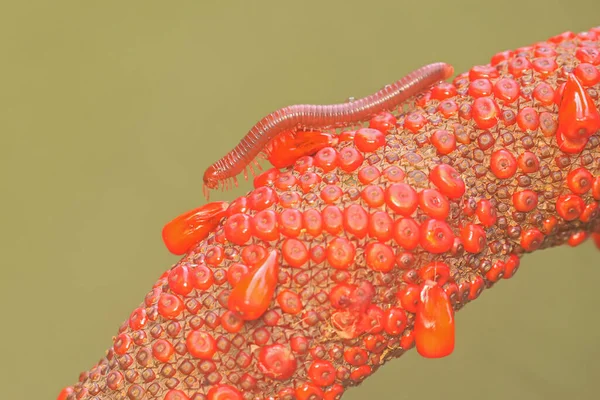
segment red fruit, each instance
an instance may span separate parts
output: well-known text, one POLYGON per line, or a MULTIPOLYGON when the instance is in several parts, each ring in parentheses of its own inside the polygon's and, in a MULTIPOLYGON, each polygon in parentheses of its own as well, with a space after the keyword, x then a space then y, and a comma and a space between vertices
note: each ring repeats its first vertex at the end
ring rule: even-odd
POLYGON ((403 309, 409 312, 414 313, 417 311, 417 307, 419 302, 420 292, 419 286, 415 284, 408 284, 396 294, 401 304, 403 309))
POLYGON ((515 209, 520 212, 529 212, 533 210, 537 207, 538 203, 538 194, 531 190, 522 190, 524 191, 515 192, 512 198, 515 209))
POLYGON ((445 263, 440 261, 432 261, 425 266, 419 269, 418 273, 419 277, 422 281, 433 281, 437 282, 441 287, 449 280, 450 276, 450 270, 449 266, 445 263))
POLYGON ((456 149, 456 138, 454 134, 446 130, 440 129, 433 131, 430 140, 432 144, 436 149, 438 153, 444 155, 450 154, 452 152, 456 149))
POLYGON ((362 168, 361 169, 357 175, 360 182, 366 185, 374 181, 380 177, 381 173, 377 167, 373 166, 366 166, 362 168))
POLYGON ((276 250, 272 250, 262 262, 249 273, 241 279, 237 286, 231 292, 228 302, 228 306, 230 310, 238 312, 244 320, 254 320, 259 318, 265 313, 269 306, 273 297, 278 280, 279 263, 278 262, 278 255, 276 250))
POLYGON ((179 255, 185 254, 196 244, 208 236, 208 235, 218 224, 220 219, 225 216, 228 206, 228 202, 212 202, 203 206, 187 212, 174 219, 165 225, 162 231, 162 238, 168 250, 174 254, 179 255))
POLYGON ((584 201, 577 195, 561 195, 557 200, 556 205, 556 209, 558 213, 564 220, 568 221, 572 221, 579 218, 584 209, 585 205, 584 201))
POLYGON ((302 302, 299 295, 289 290, 284 290, 277 295, 277 301, 281 308, 283 312, 295 315, 302 311, 303 307, 302 302))
POLYGON ((214 282, 214 278, 212 272, 206 265, 202 264, 191 269, 191 281, 194 288, 201 290, 206 290, 212 286, 214 282))
POLYGON ((345 147, 340 150, 338 157, 338 166, 344 171, 349 173, 355 170, 363 163, 364 159, 363 155, 359 151, 353 147, 345 147))
POLYGON ((324 395, 323 390, 317 386, 313 384, 309 383, 300 383, 296 388, 295 393, 296 397, 294 398, 297 400, 315 400, 322 399, 324 395))
POLYGON ((193 289, 191 273, 190 269, 185 265, 178 265, 169 271, 168 277, 168 281, 170 289, 175 293, 185 296, 189 294, 193 289))
POLYGON ((307 372, 309 378, 317 385, 322 387, 326 387, 334 383, 336 378, 335 369, 331 363, 331 362, 323 360, 314 360, 311 364, 307 372))
POLYGON ((596 107, 593 100, 584 88, 578 78, 572 74, 568 74, 567 79, 559 109, 558 134, 563 135, 566 140, 576 141, 586 140, 600 129, 600 113, 596 107))
POLYGON ((281 249, 283 258, 291 267, 298 268, 304 266, 309 259, 309 255, 305 245, 302 241, 292 238, 288 238, 283 241, 281 249))
POLYGON ((385 242, 389 240, 393 237, 393 231, 394 223, 391 217, 385 212, 381 211, 377 211, 371 215, 369 219, 368 230, 369 236, 373 237, 382 242, 385 242))
POLYGON ((227 270, 227 280, 232 287, 236 287, 239 282, 249 271, 248 267, 244 264, 240 263, 231 263, 227 270))
POLYGON ((170 389, 165 395, 164 400, 190 400, 190 399, 183 391, 175 389, 170 389))
POLYGON ((284 380, 288 379, 295 373, 297 366, 297 362, 295 357, 289 348, 281 344, 273 344, 271 345, 264 346, 260 349, 258 357, 258 366, 261 372, 271 379, 284 380))
POLYGON ((321 234, 323 227, 323 219, 320 212, 315 209, 311 208, 304 211, 302 217, 303 221, 303 225, 306 230, 306 232, 314 237, 318 236, 321 234))
POLYGON ((74 391, 73 387, 69 386, 61 390, 61 391, 58 396, 57 400, 66 400, 68 396, 72 394, 74 391))
POLYGON ((276 168, 271 168, 258 175, 254 179, 253 184, 255 188, 271 185, 273 184, 275 180, 279 175, 279 170, 276 168))
POLYGON ((437 186, 441 193, 452 199, 460 198, 465 192, 465 186, 464 182, 456 170, 452 167, 446 164, 440 164, 432 168, 429 175, 430 181, 436 186, 437 186))
POLYGON ((361 239, 365 237, 368 231, 369 216, 362 206, 356 204, 352 204, 345 208, 343 214, 343 225, 346 232, 355 236, 356 238, 361 239))
POLYGON ((238 313, 228 310, 223 313, 221 317, 221 325, 227 332, 232 333, 237 333, 242 329, 244 325, 244 321, 238 313))
POLYGON ((266 241, 276 241, 279 237, 279 233, 277 221, 277 215, 274 210, 269 209, 257 212, 252 219, 251 226, 251 230, 253 235, 257 238, 266 241))
POLYGON ((418 353, 424 357, 431 358, 437 358, 444 357, 452 353, 454 348, 455 336, 455 332, 454 311, 448 296, 440 286, 434 282, 426 282, 423 286, 420 295, 420 301, 417 309, 414 327, 415 340, 418 353))
POLYGON ((237 389, 232 386, 228 385, 221 384, 216 386, 211 387, 207 394, 207 400, 243 400, 243 395, 237 389))
POLYGON ((155 359, 166 364, 170 359, 174 353, 174 349, 172 344, 166 340, 160 339, 154 342, 152 346, 152 353, 155 359))
POLYGON ((483 226, 487 227, 491 227, 496 223, 497 219, 497 213, 495 208, 489 200, 485 199, 481 199, 477 204, 476 214, 480 221, 483 226))
POLYGON ((589 87, 595 85, 600 82, 600 72, 594 65, 587 63, 580 63, 574 70, 574 75, 579 79, 583 86, 589 87))
POLYGON ((368 185, 363 189, 361 193, 361 197, 366 204, 370 207, 375 208, 382 206, 386 202, 385 197, 384 190, 378 185, 368 185))
POLYGON ((335 235, 341 232, 343 228, 343 216, 341 211, 338 206, 330 205, 324 207, 321 213, 323 221, 323 226, 324 230, 333 235, 335 235))
POLYGON ((184 308, 183 301, 179 297, 172 294, 166 293, 162 293, 159 298, 157 308, 160 315, 167 319, 173 319, 177 318, 184 308))
POLYGON ((438 191, 434 189, 423 189, 419 194, 419 205, 422 211, 432 218, 443 220, 447 218, 449 214, 450 209, 450 205, 447 199, 438 191))
POLYGON ((434 254, 440 254, 449 251, 452 247, 454 240, 454 235, 448 224, 446 222, 434 219, 429 219, 421 225, 420 232, 420 243, 424 250, 434 254))
POLYGON ((315 167, 321 168, 324 172, 328 172, 334 170, 337 166, 337 159, 338 155, 336 150, 331 147, 325 147, 317 152, 314 156, 313 159, 315 167))
POLYGON ((521 130, 525 132, 528 131, 533 131, 537 130, 540 124, 540 120, 539 116, 537 112, 534 108, 530 107, 524 107, 519 110, 517 117, 517 124, 521 130))
POLYGON ((294 208, 287 208, 278 214, 278 222, 280 233, 285 236, 295 238, 301 233, 303 220, 302 213, 298 210, 294 208))
POLYGON ((272 188, 268 187, 259 187, 251 192, 247 197, 248 201, 248 206, 252 209, 258 211, 264 210, 268 208, 277 203, 278 199, 277 193, 272 188))
POLYGON ((190 355, 196 358, 207 360, 211 360, 216 350, 216 341, 210 333, 204 331, 198 330, 193 330, 188 333, 186 340, 186 347, 190 355))
POLYGON ((239 245, 243 245, 247 243, 250 239, 252 234, 250 229, 251 219, 248 215, 241 213, 237 213, 230 216, 227 220, 224 225, 224 230, 225 236, 231 243, 239 245))
POLYGON ((489 96, 492 92, 492 84, 488 79, 482 78, 478 79, 472 80, 469 86, 468 90, 468 94, 473 97, 477 98, 485 96, 489 96))
POLYGON ((567 176, 567 184, 571 191, 575 194, 583 194, 588 192, 592 187, 593 181, 593 177, 591 173, 585 168, 581 167, 571 171, 569 173, 567 176))
POLYGON ((495 97, 502 100, 505 104, 509 104, 515 101, 519 97, 520 89, 518 84, 515 80, 508 78, 502 78, 497 81, 495 85, 493 90, 495 97))
POLYGON ((401 183, 395 183, 388 186, 385 191, 385 201, 388 207, 398 214, 405 216, 409 216, 416 210, 418 203, 418 199, 416 191, 412 187, 407 184, 401 183))
POLYGON ((418 245, 420 240, 420 227, 414 219, 410 218, 401 218, 395 222, 393 229, 393 233, 394 239, 400 247, 401 246, 407 250, 411 250, 415 249, 418 245))
POLYGON ((526 151, 520 155, 517 160, 518 167, 526 174, 537 172, 539 169, 539 161, 537 157, 533 152, 526 151))
POLYGON ((392 270, 395 264, 395 257, 393 249, 389 246, 385 244, 377 242, 371 242, 366 245, 365 251, 366 265, 370 268, 375 271, 388 272, 392 270))
POLYGON ((360 128, 356 133, 354 139, 354 143, 357 149, 363 152, 373 152, 385 145, 385 135, 380 131, 376 129, 366 128, 360 128))
POLYGON ((538 249, 542 245, 544 238, 543 233, 536 228, 529 228, 531 229, 524 230, 521 235, 521 246, 524 250, 529 251, 534 251, 538 249))
POLYGON ((341 237, 334 238, 328 243, 326 253, 328 262, 333 268, 340 269, 348 269, 354 261, 355 251, 354 246, 348 239, 341 237))
POLYGON ((492 153, 490 163, 490 167, 495 176, 501 179, 507 179, 513 176, 517 169, 517 161, 511 152, 505 149, 501 149, 492 153))
POLYGON ((472 253, 480 253, 485 248, 486 242, 486 234, 484 230, 481 226, 474 224, 468 222, 461 230, 461 237, 462 241, 465 251, 472 253))
POLYGON ((388 112, 381 112, 370 119, 369 123, 369 127, 373 129, 379 130, 385 134, 396 126, 397 120, 394 115, 388 112))
POLYGON ((488 129, 493 127, 497 124, 498 120, 498 113, 499 115, 498 107, 492 98, 488 97, 480 97, 473 100, 472 111, 472 115, 473 119, 477 125, 481 129, 488 129))
POLYGON ((407 318, 406 313, 403 308, 396 307, 392 307, 385 312, 384 320, 384 329, 387 334, 392 335, 399 335, 405 330, 407 323, 407 318))
POLYGON ((343 194, 342 189, 337 185, 326 185, 321 191, 320 196, 326 204, 332 204, 336 202, 340 199, 343 194))

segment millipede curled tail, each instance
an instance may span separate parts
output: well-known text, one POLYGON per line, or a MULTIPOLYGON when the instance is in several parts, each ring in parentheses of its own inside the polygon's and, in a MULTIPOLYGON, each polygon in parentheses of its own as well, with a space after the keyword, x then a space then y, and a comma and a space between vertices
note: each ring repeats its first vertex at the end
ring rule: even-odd
POLYGON ((204 193, 207 198, 210 189, 231 187, 231 180, 237 185, 236 175, 244 172, 247 179, 246 167, 252 168, 251 164, 269 142, 281 132, 295 128, 314 129, 322 129, 343 126, 364 121, 378 113, 390 110, 439 81, 449 78, 453 73, 453 67, 445 63, 433 63, 420 68, 410 73, 394 83, 390 84, 373 94, 350 102, 328 105, 293 105, 276 110, 263 118, 255 124, 235 148, 208 168, 204 174, 204 193))

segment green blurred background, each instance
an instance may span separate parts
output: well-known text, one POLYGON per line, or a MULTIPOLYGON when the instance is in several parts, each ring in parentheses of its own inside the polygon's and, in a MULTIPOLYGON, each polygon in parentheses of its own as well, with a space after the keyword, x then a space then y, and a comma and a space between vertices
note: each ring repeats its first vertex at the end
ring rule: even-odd
MULTIPOLYGON (((234 145, 258 119, 278 107, 301 102, 330 103, 373 92, 427 62, 446 61, 461 71, 486 61, 496 52, 537 42, 566 30, 581 31, 600 24, 600 1, 590 0, 401 2, 399 1, 264 1, 258 2, 158 1, 25 1, 4 3, 0 16, 0 156, 1 198, 0 383, 2 399, 55 399, 60 388, 77 380, 79 372, 92 366, 103 355, 119 325, 140 302, 158 276, 176 260, 162 245, 160 234, 163 224, 178 214, 203 203, 200 180, 204 169, 234 145)), ((517 277, 498 285, 457 315, 457 349, 450 358, 426 361, 413 352, 388 364, 357 389, 350 390, 344 399, 596 399, 600 357, 597 284, 600 273, 600 255, 589 243, 577 249, 561 248, 527 256, 517 277)), ((229 199, 251 188, 247 181, 239 191, 216 195, 213 199, 229 199)))

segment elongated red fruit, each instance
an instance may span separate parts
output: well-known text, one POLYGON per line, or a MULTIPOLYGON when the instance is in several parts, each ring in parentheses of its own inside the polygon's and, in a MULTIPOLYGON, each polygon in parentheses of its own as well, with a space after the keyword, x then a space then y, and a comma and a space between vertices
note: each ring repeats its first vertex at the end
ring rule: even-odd
POLYGON ((426 281, 423 285, 420 296, 420 301, 417 308, 414 326, 414 331, 416 347, 420 355, 429 358, 438 358, 448 356, 454 350, 455 340, 455 328, 454 311, 448 296, 444 290, 435 282, 431 281, 426 281))
POLYGON ((221 201, 222 202, 212 202, 187 212, 177 217, 165 225, 162 231, 162 238, 168 250, 174 254, 179 255, 187 253, 189 249, 207 236, 216 226, 224 215, 229 203, 221 201))
POLYGON ((229 297, 228 304, 230 310, 238 313, 245 320, 254 320, 260 318, 266 311, 271 303, 276 286, 279 268, 278 259, 278 251, 272 250, 263 261, 250 272, 242 278, 232 291, 229 297))

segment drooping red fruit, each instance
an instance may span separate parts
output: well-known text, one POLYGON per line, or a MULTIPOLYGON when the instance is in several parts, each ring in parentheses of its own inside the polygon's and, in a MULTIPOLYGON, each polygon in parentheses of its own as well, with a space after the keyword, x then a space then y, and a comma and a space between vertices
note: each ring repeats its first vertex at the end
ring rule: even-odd
POLYGON ((600 113, 596 107, 591 97, 574 74, 568 74, 559 109, 559 118, 557 135, 561 135, 567 140, 577 142, 581 140, 586 140, 597 131, 600 129, 600 113))
POLYGON ((57 400, 66 400, 68 396, 74 392, 74 391, 73 387, 69 386, 67 387, 65 387, 59 394, 57 398, 57 400))
POLYGON ((455 341, 455 329, 454 312, 449 297, 441 287, 436 283, 431 281, 426 281, 423 285, 420 296, 420 300, 417 309, 414 327, 415 340, 418 353, 424 357, 429 358, 436 358, 445 357, 453 352, 455 341))
POLYGON ((168 250, 172 253, 178 255, 182 255, 186 253, 196 244, 208 236, 208 235, 216 226, 221 218, 225 215, 229 203, 220 201, 218 202, 212 202, 200 207, 187 212, 177 217, 165 225, 162 231, 162 238, 168 250))
POLYGON ((221 384, 211 387, 207 394, 207 400, 242 400, 243 398, 242 394, 233 386, 221 384))
POLYGON ((277 283, 278 271, 279 271, 278 254, 276 250, 272 250, 263 261, 239 281, 237 285, 231 292, 228 302, 228 306, 230 310, 238 312, 244 320, 254 320, 259 318, 265 313, 269 306, 273 297, 277 283))
POLYGON ((280 134, 269 143, 268 147, 268 160, 274 167, 281 168, 289 167, 302 157, 314 154, 320 149, 336 143, 337 140, 330 134, 318 131, 300 131, 294 132, 288 131, 280 134))

